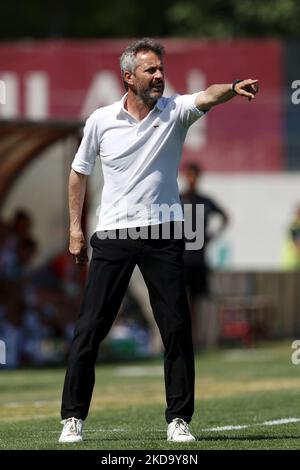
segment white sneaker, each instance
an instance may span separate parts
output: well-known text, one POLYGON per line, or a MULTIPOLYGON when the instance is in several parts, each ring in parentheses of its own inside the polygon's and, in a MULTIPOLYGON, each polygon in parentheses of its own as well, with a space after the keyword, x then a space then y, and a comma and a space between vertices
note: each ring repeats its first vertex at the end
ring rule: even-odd
POLYGON ((74 417, 73 417, 61 421, 61 423, 65 425, 64 426, 60 436, 59 441, 61 443, 71 443, 78 442, 82 441, 83 421, 74 417))
POLYGON ((167 439, 168 441, 179 442, 191 442, 196 440, 194 436, 190 433, 188 425, 183 419, 179 418, 175 418, 170 424, 169 422, 167 433, 167 439))

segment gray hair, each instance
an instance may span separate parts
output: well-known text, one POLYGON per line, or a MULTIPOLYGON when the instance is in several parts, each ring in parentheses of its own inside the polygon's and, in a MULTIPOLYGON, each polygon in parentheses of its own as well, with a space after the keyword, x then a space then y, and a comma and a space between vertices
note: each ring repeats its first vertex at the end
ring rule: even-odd
POLYGON ((131 73, 135 71, 137 65, 136 60, 136 56, 138 52, 145 51, 151 51, 155 53, 161 60, 164 55, 164 46, 157 42, 149 38, 144 38, 136 41, 132 44, 127 47, 124 51, 120 58, 120 64, 122 77, 126 90, 128 90, 128 85, 124 78, 125 72, 127 71, 131 73))

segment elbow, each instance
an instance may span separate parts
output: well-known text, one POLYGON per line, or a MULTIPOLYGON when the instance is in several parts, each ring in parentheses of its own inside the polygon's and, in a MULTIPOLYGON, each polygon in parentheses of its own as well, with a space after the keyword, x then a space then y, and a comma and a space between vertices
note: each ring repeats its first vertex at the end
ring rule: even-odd
POLYGON ((70 173, 70 178, 73 177, 78 179, 78 178, 83 180, 87 178, 87 175, 83 173, 78 172, 78 171, 73 169, 72 167, 70 173))
POLYGON ((206 111, 210 110, 214 103, 213 102, 211 98, 211 97, 207 91, 204 91, 197 96, 195 104, 198 109, 202 111, 206 111))

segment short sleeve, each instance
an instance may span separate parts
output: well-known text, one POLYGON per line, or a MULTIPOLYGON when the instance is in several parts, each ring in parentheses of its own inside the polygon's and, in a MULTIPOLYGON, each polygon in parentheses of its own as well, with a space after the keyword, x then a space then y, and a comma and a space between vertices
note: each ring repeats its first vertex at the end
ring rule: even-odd
POLYGON ((218 206, 216 202, 211 199, 207 199, 207 203, 209 210, 210 213, 216 213, 222 215, 224 215, 224 211, 218 206))
POLYGON ((97 121, 94 112, 87 120, 84 128, 83 137, 79 147, 72 163, 72 167, 76 172, 81 173, 87 175, 91 174, 94 167, 96 158, 99 153, 99 141, 97 129, 97 121))
POLYGON ((206 112, 198 109, 195 104, 195 100, 199 92, 198 93, 181 95, 176 99, 178 107, 179 113, 179 118, 183 126, 187 128, 189 127, 196 121, 201 117, 206 114, 206 112))

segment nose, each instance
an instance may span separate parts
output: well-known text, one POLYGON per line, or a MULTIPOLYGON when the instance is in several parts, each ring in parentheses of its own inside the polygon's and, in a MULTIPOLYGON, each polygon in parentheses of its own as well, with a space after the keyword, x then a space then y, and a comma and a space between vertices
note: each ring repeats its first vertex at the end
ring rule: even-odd
POLYGON ((157 79, 163 79, 163 72, 159 69, 157 69, 154 75, 154 78, 157 79))

